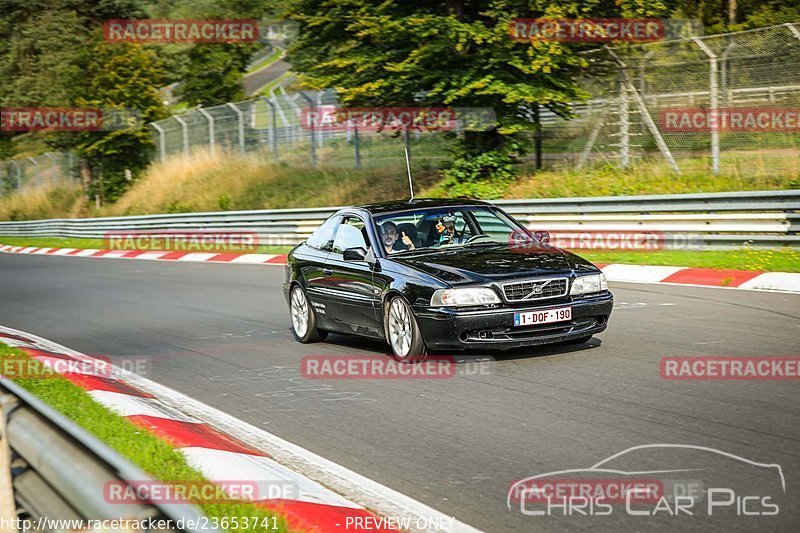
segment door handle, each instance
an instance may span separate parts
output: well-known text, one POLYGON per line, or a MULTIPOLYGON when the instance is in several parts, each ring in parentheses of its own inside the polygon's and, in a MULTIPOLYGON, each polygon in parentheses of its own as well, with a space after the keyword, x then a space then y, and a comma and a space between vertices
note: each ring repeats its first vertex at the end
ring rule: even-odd
POLYGON ((322 271, 325 276, 332 276, 333 274, 333 270, 329 268, 323 268, 322 271))

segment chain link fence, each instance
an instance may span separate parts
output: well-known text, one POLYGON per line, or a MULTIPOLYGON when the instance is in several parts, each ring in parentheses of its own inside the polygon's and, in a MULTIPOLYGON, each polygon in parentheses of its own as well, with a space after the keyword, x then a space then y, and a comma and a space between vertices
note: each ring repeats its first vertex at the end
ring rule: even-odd
POLYGON ((315 127, 303 119, 303 114, 310 110, 332 108, 338 104, 333 91, 303 91, 288 93, 282 85, 269 95, 246 101, 205 108, 201 108, 151 124, 160 160, 177 153, 190 154, 195 147, 202 146, 213 152, 220 151, 239 152, 262 151, 276 161, 299 164, 353 167, 357 168, 392 164, 405 165, 405 145, 413 155, 415 163, 435 166, 447 159, 447 145, 452 142, 445 133, 414 131, 407 135, 402 132, 365 130, 346 124, 341 127, 315 127))
POLYGON ((596 161, 628 167, 644 160, 659 162, 674 172, 736 173, 742 175, 799 173, 800 169, 800 24, 785 24, 780 26, 712 36, 601 49, 585 55, 593 67, 590 72, 605 71, 608 75, 587 80, 583 84, 595 98, 575 107, 575 117, 569 120, 546 112, 542 113, 543 150, 546 160, 570 167, 581 167, 596 161))
POLYGON ((54 152, 49 152, 40 156, 0 161, 0 195, 15 191, 23 191, 41 188, 55 188, 79 182, 79 162, 77 157, 70 153, 54 152))

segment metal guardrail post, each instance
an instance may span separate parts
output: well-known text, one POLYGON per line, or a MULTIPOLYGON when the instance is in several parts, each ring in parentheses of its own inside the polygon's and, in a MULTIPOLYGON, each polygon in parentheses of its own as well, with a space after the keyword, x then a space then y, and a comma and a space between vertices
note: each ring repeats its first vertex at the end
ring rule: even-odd
POLYGON ((149 123, 159 134, 159 144, 160 160, 163 162, 166 156, 166 142, 165 133, 164 129, 155 122, 149 123))
POLYGON ((238 140, 241 154, 245 154, 244 120, 243 113, 238 108, 235 104, 228 102, 226 105, 234 110, 238 118, 238 140))
POLYGON ((188 156, 189 154, 189 146, 188 127, 188 123, 184 120, 178 115, 174 115, 173 118, 181 125, 182 131, 183 142, 184 154, 188 156))
POLYGON ((692 39, 698 46, 709 58, 709 74, 710 98, 709 105, 711 128, 712 170, 713 174, 719 174, 720 158, 719 124, 718 85, 718 56, 700 39, 694 36, 692 39))
POLYGON ((213 156, 215 152, 215 121, 212 115, 207 112, 206 110, 199 106, 197 109, 208 121, 209 133, 209 145, 210 152, 213 156))

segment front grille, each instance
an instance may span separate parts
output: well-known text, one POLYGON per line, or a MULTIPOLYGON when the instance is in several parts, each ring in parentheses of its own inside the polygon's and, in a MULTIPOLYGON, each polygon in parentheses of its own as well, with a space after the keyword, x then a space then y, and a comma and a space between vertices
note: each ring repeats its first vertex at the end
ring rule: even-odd
POLYGON ((568 282, 567 278, 555 278, 553 279, 529 280, 504 284, 502 287, 506 300, 510 302, 529 301, 565 296, 567 294, 568 282))

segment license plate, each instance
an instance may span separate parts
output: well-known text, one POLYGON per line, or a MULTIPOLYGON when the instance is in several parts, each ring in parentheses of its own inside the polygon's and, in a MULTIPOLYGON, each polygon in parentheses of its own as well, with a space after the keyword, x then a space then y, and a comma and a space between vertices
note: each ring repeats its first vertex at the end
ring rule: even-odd
POLYGON ((525 312, 518 312, 514 314, 514 326, 525 326, 552 323, 571 320, 571 307, 564 307, 546 310, 525 312))

